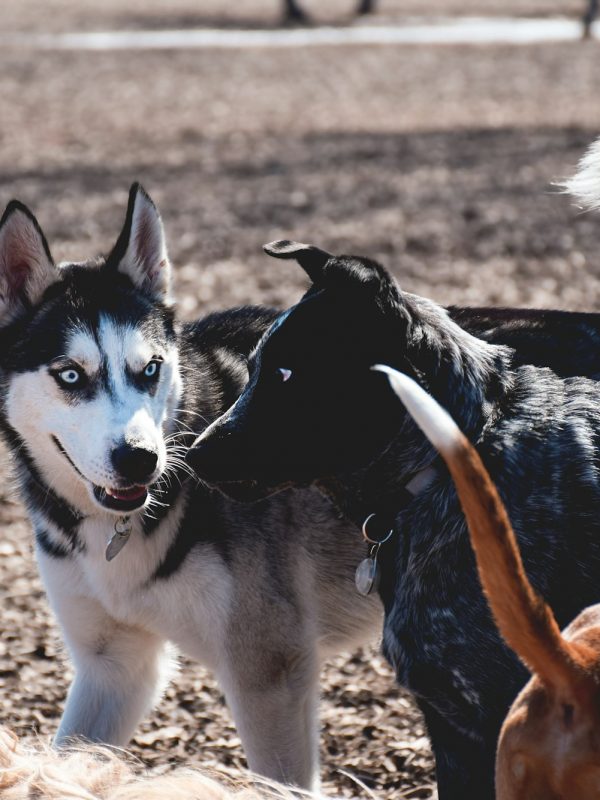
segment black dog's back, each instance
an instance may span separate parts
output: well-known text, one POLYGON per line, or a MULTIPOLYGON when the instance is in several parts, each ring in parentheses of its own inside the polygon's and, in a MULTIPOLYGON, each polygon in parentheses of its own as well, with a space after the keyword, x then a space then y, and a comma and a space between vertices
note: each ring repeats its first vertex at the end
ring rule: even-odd
MULTIPOLYGON (((447 310, 450 317, 469 333, 492 344, 509 346, 516 351, 515 363, 549 368, 560 377, 584 376, 596 379, 600 376, 600 313, 541 309, 448 306, 447 310)), ((225 396, 221 398, 219 413, 235 401, 241 388, 233 361, 243 365, 264 334, 280 313, 276 308, 256 306, 244 306, 214 313, 184 327, 184 344, 209 359, 217 352, 227 351, 233 359, 229 364, 219 363, 217 369, 225 396)))
POLYGON ((600 314, 588 312, 574 312, 555 310, 501 308, 477 308, 450 306, 447 310, 452 319, 471 334, 490 343, 508 346, 516 350, 516 364, 529 364, 533 366, 548 367, 560 377, 585 376, 597 379, 600 375, 600 314))

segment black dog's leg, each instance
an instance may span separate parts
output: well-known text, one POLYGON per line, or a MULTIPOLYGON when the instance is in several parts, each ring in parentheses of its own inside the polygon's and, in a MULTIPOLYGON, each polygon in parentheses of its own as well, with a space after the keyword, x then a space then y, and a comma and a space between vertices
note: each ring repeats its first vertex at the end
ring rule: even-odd
POLYGON ((375 0, 360 0, 356 11, 357 15, 366 15, 374 12, 375 0))
POLYGON ((435 759, 439 800, 494 800, 495 746, 486 748, 472 739, 467 737, 450 724, 434 709, 425 701, 417 701, 424 716, 435 759))
POLYGON ((591 35, 592 25, 597 15, 598 9, 598 0, 589 0, 583 19, 583 23, 584 29, 583 34, 584 38, 589 38, 591 35))
POLYGON ((295 0, 284 0, 284 23, 306 24, 309 20, 307 15, 295 0))

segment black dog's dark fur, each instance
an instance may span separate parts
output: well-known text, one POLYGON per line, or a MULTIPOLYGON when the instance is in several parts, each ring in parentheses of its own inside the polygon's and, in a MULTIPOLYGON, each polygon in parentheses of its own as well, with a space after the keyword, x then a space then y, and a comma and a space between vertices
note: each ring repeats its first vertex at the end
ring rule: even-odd
MULTIPOLYGON (((283 0, 283 18, 285 22, 307 24, 310 19, 297 0, 283 0)), ((365 15, 375 12, 375 0, 359 0, 355 13, 358 15, 365 15)))
POLYGON ((207 430, 188 457, 201 476, 233 494, 254 499, 285 486, 315 482, 358 524, 371 512, 396 510, 395 535, 381 550, 381 595, 385 605, 384 650, 401 684, 413 690, 425 715, 434 751, 441 800, 493 799, 494 752, 500 724, 528 674, 500 639, 479 585, 464 519, 451 479, 390 390, 385 378, 368 367, 383 362, 413 376, 448 410, 477 447, 508 508, 531 582, 552 606, 561 627, 600 597, 600 385, 583 377, 561 377, 539 364, 548 364, 568 376, 581 355, 589 375, 597 374, 597 316, 450 310, 456 320, 490 342, 468 335, 438 306, 422 298, 401 293, 382 267, 364 259, 333 257, 314 248, 282 242, 271 248, 271 254, 297 258, 315 283, 299 304, 275 323, 251 361, 249 384, 235 406, 207 430), (412 475, 430 464, 437 464, 435 481, 408 504, 403 486, 412 475), (279 369, 292 370, 285 382, 279 369))
POLYGON ((471 334, 490 343, 506 345, 515 350, 515 363, 551 368, 560 377, 587 376, 597 379, 600 375, 600 314, 554 310, 499 308, 482 308, 449 306, 447 310, 452 319, 471 334))

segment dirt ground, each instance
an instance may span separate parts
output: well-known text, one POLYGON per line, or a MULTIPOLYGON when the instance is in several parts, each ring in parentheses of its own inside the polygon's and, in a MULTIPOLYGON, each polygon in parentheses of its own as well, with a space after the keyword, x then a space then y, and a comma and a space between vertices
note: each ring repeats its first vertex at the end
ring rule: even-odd
MULTIPOLYGON (((224 51, 44 52, 2 48, 0 52, 0 206, 17 196, 36 211, 57 260, 80 259, 110 248, 120 229, 130 182, 140 179, 164 213, 182 315, 189 317, 249 301, 289 306, 305 287, 303 274, 291 264, 271 261, 262 255, 261 243, 282 237, 311 241, 333 251, 356 252, 383 260, 405 288, 444 302, 598 309, 600 305, 600 218, 579 213, 552 183, 567 177, 600 128, 598 94, 599 44, 577 43, 533 46, 353 47, 224 51)), ((365 794, 347 774, 360 778, 381 797, 431 798, 432 764, 423 726, 409 698, 399 691, 375 650, 339 657, 323 671, 322 755, 325 790, 348 796, 365 794)), ((71 674, 33 562, 30 529, 8 479, 6 456, 0 452, 0 626, 0 720, 24 735, 53 733, 71 674)), ((138 729, 131 749, 141 759, 160 771, 180 763, 234 770, 245 761, 218 688, 202 669, 184 660, 179 675, 153 714, 138 729)), ((3 7, 2 32, 229 25, 275 25, 279 4, 265 0, 185 2, 121 2, 28 1, 3 7)), ((415 15, 489 14, 493 4, 471 0, 383 0, 377 25, 415 15)), ((583 4, 573 0, 506 0, 501 14, 578 14, 583 4)), ((351 2, 306 0, 305 7, 322 20, 347 20, 351 2)))

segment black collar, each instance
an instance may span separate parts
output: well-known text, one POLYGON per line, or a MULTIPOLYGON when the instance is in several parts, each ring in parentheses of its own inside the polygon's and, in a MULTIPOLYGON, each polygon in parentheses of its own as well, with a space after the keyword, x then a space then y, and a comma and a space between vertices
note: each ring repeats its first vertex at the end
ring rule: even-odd
POLYGON ((401 485, 384 492, 384 497, 377 497, 377 492, 364 491, 364 477, 358 479, 358 485, 353 480, 354 486, 348 484, 342 479, 331 479, 320 484, 320 488, 332 501, 339 510, 341 515, 352 521, 360 530, 368 518, 369 538, 381 542, 395 526, 397 516, 412 503, 415 497, 421 493, 434 479, 438 473, 438 469, 431 464, 415 472, 401 485))
POLYGON ((395 492, 393 498, 386 502, 373 503, 370 507, 360 502, 353 507, 352 517, 356 524, 360 525, 363 530, 363 535, 368 535, 369 541, 383 541, 394 528, 398 514, 409 506, 416 496, 426 489, 432 482, 438 473, 435 467, 430 466, 414 473, 408 481, 395 492))

